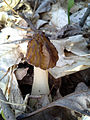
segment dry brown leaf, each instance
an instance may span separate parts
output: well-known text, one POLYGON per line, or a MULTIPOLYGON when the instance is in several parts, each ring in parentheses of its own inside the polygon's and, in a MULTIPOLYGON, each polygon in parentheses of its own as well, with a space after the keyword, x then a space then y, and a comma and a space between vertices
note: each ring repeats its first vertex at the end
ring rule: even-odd
POLYGON ((67 120, 68 117, 72 117, 68 115, 67 114, 66 111, 67 112, 74 111, 81 114, 90 116, 90 106, 89 108, 90 102, 90 90, 89 90, 85 92, 82 92, 71 94, 60 99, 59 99, 56 101, 52 103, 47 106, 37 110, 38 111, 35 111, 26 115, 23 115, 25 116, 21 119, 18 120, 29 120, 27 119, 33 120, 37 119, 42 120, 47 118, 48 119, 53 119, 51 118, 55 119, 57 117, 67 120), (67 115, 67 117, 65 116, 67 115))

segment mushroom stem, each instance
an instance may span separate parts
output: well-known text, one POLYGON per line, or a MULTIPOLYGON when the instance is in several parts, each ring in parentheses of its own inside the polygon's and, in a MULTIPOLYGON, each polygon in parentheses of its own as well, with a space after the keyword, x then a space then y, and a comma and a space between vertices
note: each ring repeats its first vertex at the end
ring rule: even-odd
POLYGON ((32 95, 48 95, 49 94, 49 90, 48 79, 48 70, 43 70, 37 67, 34 67, 34 79, 32 89, 32 95))

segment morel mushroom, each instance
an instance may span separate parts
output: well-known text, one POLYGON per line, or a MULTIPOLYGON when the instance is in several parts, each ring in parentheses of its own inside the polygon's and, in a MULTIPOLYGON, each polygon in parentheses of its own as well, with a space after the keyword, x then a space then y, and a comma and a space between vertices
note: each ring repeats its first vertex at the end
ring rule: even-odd
POLYGON ((47 94, 48 96, 49 92, 48 77, 48 70, 49 68, 53 68, 55 66, 58 59, 58 53, 56 49, 52 43, 50 41, 45 35, 43 32, 37 32, 31 37, 33 38, 29 41, 27 49, 26 59, 28 63, 34 65, 34 79, 32 89, 32 94, 35 95, 40 95, 47 94))

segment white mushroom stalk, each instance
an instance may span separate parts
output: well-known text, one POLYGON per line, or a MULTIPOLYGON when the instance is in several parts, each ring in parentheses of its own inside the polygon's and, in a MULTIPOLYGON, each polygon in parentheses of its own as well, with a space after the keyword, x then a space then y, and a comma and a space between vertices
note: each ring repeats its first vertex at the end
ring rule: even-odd
POLYGON ((48 95, 50 91, 49 92, 48 78, 48 70, 44 70, 40 68, 36 67, 34 67, 34 79, 32 89, 32 95, 48 95))

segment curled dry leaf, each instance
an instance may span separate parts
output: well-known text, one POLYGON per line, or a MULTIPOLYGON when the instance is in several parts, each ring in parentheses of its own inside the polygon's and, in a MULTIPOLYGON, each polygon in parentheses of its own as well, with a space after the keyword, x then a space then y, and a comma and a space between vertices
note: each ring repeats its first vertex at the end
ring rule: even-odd
POLYGON ((70 74, 77 72, 75 71, 80 71, 86 69, 90 67, 90 51, 87 47, 87 43, 88 37, 87 39, 85 38, 81 35, 76 35, 68 38, 56 40, 51 40, 53 44, 54 44, 58 51, 59 57, 59 59, 57 63, 56 67, 55 67, 51 69, 49 69, 50 74, 55 78, 57 78, 70 74))
MULTIPOLYGON (((4 94, 6 91, 6 96, 9 102, 19 104, 21 105, 13 105, 13 109, 25 110, 25 109, 21 104, 25 103, 24 102, 24 101, 21 94, 20 90, 19 90, 17 81, 16 77, 14 73, 15 70, 17 65, 14 64, 18 64, 21 60, 23 58, 23 54, 25 49, 25 45, 26 41, 23 46, 23 42, 22 44, 16 44, 14 41, 23 39, 23 34, 26 32, 24 31, 19 30, 9 27, 2 29, 2 31, 0 33, 0 80, 1 78, 0 84, 0 88, 2 88, 4 94), (10 43, 5 43, 7 42, 12 42, 10 43)), ((16 115, 18 113, 17 111, 16 115)))
POLYGON ((49 12, 49 16, 51 16, 51 21, 50 19, 49 25, 51 25, 55 27, 53 28, 60 29, 64 27, 64 26, 68 24, 68 18, 67 13, 66 13, 64 8, 59 6, 59 3, 56 4, 52 6, 52 10, 49 12))
POLYGON ((36 33, 35 33, 32 38, 30 42, 29 40, 28 47, 26 57, 26 58, 28 62, 29 63, 36 66, 36 67, 40 67, 42 69, 47 69, 51 68, 55 66, 58 59, 58 53, 56 49, 52 43, 50 41, 45 35, 44 33, 40 32, 36 33))
MULTIPOLYGON (((78 11, 75 13, 73 13, 70 17, 71 24, 72 23, 79 23, 81 19, 85 13, 87 9, 88 8, 83 8, 85 9, 82 9, 78 11)), ((84 28, 90 28, 90 16, 88 16, 86 22, 85 20, 84 28)))
POLYGON ((56 37, 57 38, 63 38, 72 36, 82 34, 82 32, 81 27, 77 24, 72 24, 68 25, 69 24, 66 25, 57 32, 56 37))
POLYGON ((30 68, 18 68, 15 72, 15 73, 17 80, 22 80, 25 76, 27 74, 27 70, 30 68))
POLYGON ((50 120, 51 120, 53 116, 55 117, 53 118, 59 117, 60 120, 67 120, 67 119, 70 120, 70 119, 72 120, 70 117, 69 119, 67 118, 72 116, 69 115, 71 114, 67 115, 67 111, 69 114, 70 109, 72 111, 74 111, 78 113, 83 115, 87 115, 90 116, 90 106, 89 108, 90 102, 90 90, 89 90, 85 92, 82 92, 84 91, 78 93, 74 93, 69 95, 57 100, 58 101, 53 102, 50 104, 47 105, 49 106, 44 107, 26 115, 24 115, 22 119, 18 119, 21 120, 30 120, 28 119, 33 120, 37 119, 42 120, 46 118, 46 117, 51 118, 50 120), (54 112, 55 110, 55 114, 53 114, 54 112), (65 119, 61 119, 64 117, 65 119), (59 111, 59 112, 57 111, 58 109, 59 111))
MULTIPOLYGON (((5 0, 9 5, 9 6, 13 8, 17 6, 16 5, 21 1, 19 0, 5 0)), ((7 3, 4 2, 0 3, 0 12, 5 11, 9 11, 11 9, 5 4, 7 3)))

